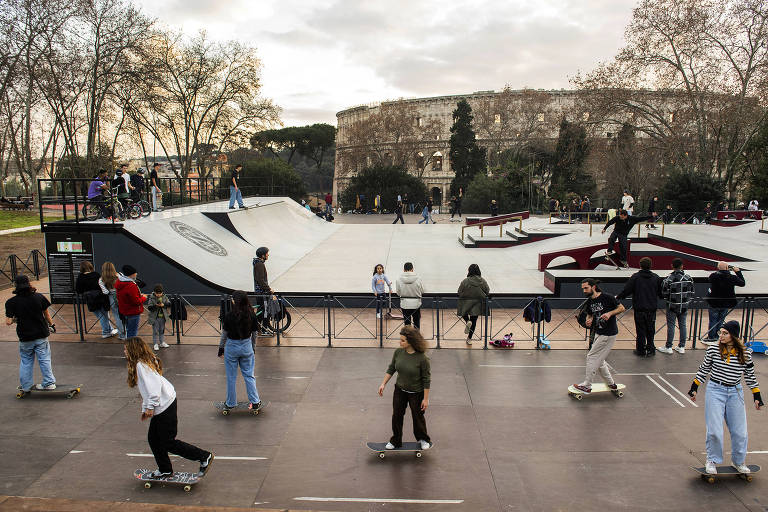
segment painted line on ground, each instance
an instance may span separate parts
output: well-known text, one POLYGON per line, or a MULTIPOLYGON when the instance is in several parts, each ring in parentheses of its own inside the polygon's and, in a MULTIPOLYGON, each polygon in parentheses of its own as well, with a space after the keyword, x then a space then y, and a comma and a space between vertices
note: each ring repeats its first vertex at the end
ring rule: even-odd
POLYGON ((210 375, 206 374, 187 374, 177 373, 174 375, 178 376, 195 377, 207 377, 210 375))
POLYGON ((479 367, 507 368, 585 368, 585 365, 502 365, 484 364, 480 364, 479 367))
POLYGON ((652 382, 654 384, 674 401, 679 405, 684 408, 686 406, 678 400, 670 393, 665 389, 649 375, 646 375, 646 378, 652 382))
POLYGON ((691 373, 685 372, 665 372, 665 374, 670 375, 696 375, 696 372, 691 373))
POLYGON ((671 388, 686 400, 687 400, 689 404, 694 406, 698 408, 700 406, 694 402, 685 394, 661 376, 657 377, 664 382, 671 388))
MULTIPOLYGON (((268 460, 268 457, 258 457, 236 456, 218 456, 218 455, 214 457, 217 460, 244 460, 248 461, 259 460, 268 460)), ((144 457, 151 458, 155 456, 153 454, 137 453, 126 453, 126 456, 133 457, 144 457)), ((178 457, 180 456, 170 454, 171 457, 178 457)))
POLYGON ((125 359, 125 356, 118 356, 100 355, 95 356, 98 358, 123 359, 125 359))
POLYGON ((77 454, 84 453, 84 451, 80 450, 72 450, 68 453, 73 454, 77 454))
POLYGON ((428 499, 387 498, 347 498, 333 497, 329 498, 319 497, 296 497, 292 500, 303 501, 328 502, 346 502, 369 503, 397 503, 420 504, 460 504, 464 502, 464 500, 454 500, 436 499, 432 500, 428 499))
POLYGON ((657 373, 616 373, 616 375, 631 376, 655 376, 659 374, 657 373))
MULTIPOLYGON (((768 451, 747 451, 746 454, 754 454, 763 455, 768 454, 768 451)), ((731 450, 724 453, 727 454, 732 454, 731 450)), ((708 454, 705 452, 700 452, 700 454, 704 455, 708 454)))

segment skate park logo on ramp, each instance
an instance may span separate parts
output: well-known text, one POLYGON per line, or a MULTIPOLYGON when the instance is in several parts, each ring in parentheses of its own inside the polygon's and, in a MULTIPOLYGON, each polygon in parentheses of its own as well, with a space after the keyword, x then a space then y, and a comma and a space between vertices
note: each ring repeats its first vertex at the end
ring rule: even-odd
POLYGON ((199 230, 185 223, 177 221, 171 221, 170 226, 175 232, 187 240, 208 252, 215 255, 224 257, 228 254, 226 249, 221 245, 209 237, 199 230))

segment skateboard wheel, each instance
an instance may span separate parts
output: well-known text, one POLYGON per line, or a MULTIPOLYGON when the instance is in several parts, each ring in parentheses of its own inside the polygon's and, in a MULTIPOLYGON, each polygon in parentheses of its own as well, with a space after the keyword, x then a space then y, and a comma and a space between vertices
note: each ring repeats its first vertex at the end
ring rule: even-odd
POLYGON ((151 488, 152 484, 148 482, 147 481, 144 485, 145 488, 147 489, 151 488))
POLYGON ((253 415, 257 415, 259 414, 259 410, 257 409, 253 410, 251 410, 251 414, 253 415))
POLYGON ((385 453, 381 452, 380 454, 379 452, 379 458, 383 458, 382 459, 385 457, 385 453))
POLYGON ((222 410, 222 416, 223 414, 225 416, 229 414, 229 411, 225 409, 226 410, 222 410))
POLYGON ((18 399, 22 399, 24 395, 22 392, 18 392, 16 395, 17 400, 18 399))
POLYGON ((66 397, 69 399, 71 399, 75 396, 75 392, 73 391, 68 393, 67 393, 66 397))
POLYGON ((625 394, 621 391, 620 391, 618 392, 617 393, 617 397, 622 398, 624 395, 625 394))
POLYGON ((577 395, 574 395, 577 400, 581 401, 583 398, 583 396, 579 394, 575 394, 577 395))
POLYGON ((745 479, 747 482, 751 482, 753 478, 751 475, 745 475, 745 479))
POLYGON ((707 478, 708 483, 713 484, 715 482, 715 478, 712 476, 711 476, 707 478))
POLYGON ((422 457, 422 453, 420 452, 416 452, 416 456, 417 458, 421 458, 422 457))
POLYGON ((191 486, 189 485, 185 485, 184 487, 184 491, 186 492, 190 492, 191 490, 191 486))

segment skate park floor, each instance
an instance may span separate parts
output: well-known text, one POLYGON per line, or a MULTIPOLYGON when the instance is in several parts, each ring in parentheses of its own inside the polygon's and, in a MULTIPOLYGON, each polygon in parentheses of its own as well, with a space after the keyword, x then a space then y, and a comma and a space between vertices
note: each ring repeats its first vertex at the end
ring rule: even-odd
MULTIPOLYGON (((224 418, 211 403, 224 397, 225 371, 213 345, 178 345, 161 351, 166 376, 176 387, 179 403, 179 438, 215 452, 217 459, 209 474, 187 494, 176 486, 145 488, 131 476, 136 467, 155 467, 146 440, 147 424, 139 421, 141 399, 136 389, 128 388, 121 344, 52 343, 53 367, 58 382, 84 385, 79 398, 32 396, 18 401, 13 393, 18 383, 18 344, 10 341, 0 344, 0 381, 6 391, 0 398, 4 421, 0 425, 2 495, 111 503, 120 511, 132 504, 310 510, 507 511, 596 510, 765 510, 768 504, 768 469, 749 482, 730 477, 709 485, 688 467, 704 465, 704 388, 696 405, 684 396, 704 353, 703 349, 639 359, 626 349, 612 352, 608 360, 627 389, 623 400, 607 394, 585 397, 581 403, 567 396, 566 387, 583 378, 584 350, 535 351, 431 350, 432 382, 427 424, 435 446, 419 459, 410 454, 391 454, 382 460, 364 446, 367 441, 387 441, 390 431, 392 381, 381 398, 375 394, 394 350, 386 348, 257 347, 255 375, 261 398, 272 403, 260 415, 234 414, 224 418)), ((768 466, 768 433, 765 411, 756 411, 748 401, 749 463, 768 466)), ((764 357, 756 354, 756 374, 763 385, 768 379, 764 357)), ((174 470, 196 470, 196 464, 174 458, 174 470)), ((76 510, 51 501, 37 510, 76 510)), ((403 440, 412 440, 410 418, 405 416, 403 440)), ((239 397, 244 398, 244 385, 238 380, 239 397)), ((726 434, 726 454, 731 446, 726 434)))

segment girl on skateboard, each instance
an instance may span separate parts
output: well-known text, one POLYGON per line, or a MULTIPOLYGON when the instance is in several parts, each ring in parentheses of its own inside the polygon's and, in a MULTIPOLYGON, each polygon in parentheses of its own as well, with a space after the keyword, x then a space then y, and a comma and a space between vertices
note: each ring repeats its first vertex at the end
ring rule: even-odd
POLYGON ((141 420, 150 419, 148 434, 148 441, 159 468, 150 475, 156 479, 173 477, 173 468, 168 454, 172 453, 187 459, 200 462, 198 476, 204 477, 214 459, 214 454, 177 439, 177 403, 175 390, 169 381, 162 376, 162 363, 149 346, 139 337, 133 337, 126 340, 124 347, 124 353, 128 363, 128 375, 127 382, 130 387, 138 387, 142 397, 142 409, 141 420))
POLYGON ((754 369, 751 350, 747 349, 739 337, 740 324, 733 320, 724 323, 719 333, 719 342, 708 347, 702 362, 688 393, 692 401, 696 400, 698 386, 709 377, 705 401, 706 434, 706 445, 707 457, 705 469, 708 474, 717 474, 717 465, 723 463, 723 421, 724 417, 731 437, 732 453, 731 457, 734 468, 741 473, 749 473, 750 469, 745 463, 747 448, 747 430, 745 401, 741 383, 742 376, 752 392, 752 398, 756 409, 760 410, 763 405, 754 369))
POLYGON ((237 407, 236 385, 238 366, 244 379, 249 402, 249 409, 257 409, 261 406, 258 391, 255 384, 254 371, 255 358, 253 344, 258 332, 258 321, 245 291, 238 290, 233 293, 233 309, 224 316, 218 353, 218 357, 224 357, 227 383, 225 407, 229 409, 237 407))
POLYGON ((406 409, 410 405, 413 422, 414 435, 422 450, 428 450, 431 446, 430 438, 427 432, 426 422, 424 414, 429 404, 429 395, 431 379, 429 358, 425 354, 428 345, 417 328, 410 326, 404 326, 400 332, 400 347, 395 352, 378 391, 379 396, 383 396, 384 388, 395 372, 398 373, 393 395, 392 436, 386 445, 386 449, 391 450, 402 446, 403 421, 406 409))

